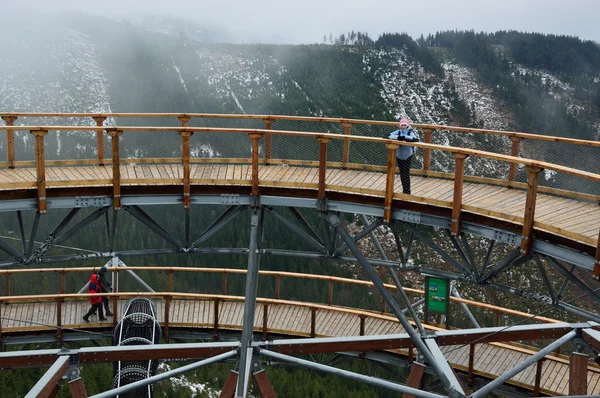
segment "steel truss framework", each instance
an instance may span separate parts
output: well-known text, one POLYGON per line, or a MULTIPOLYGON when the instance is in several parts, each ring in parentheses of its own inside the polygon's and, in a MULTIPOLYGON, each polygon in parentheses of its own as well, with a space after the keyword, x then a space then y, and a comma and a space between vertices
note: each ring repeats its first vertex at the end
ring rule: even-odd
MULTIPOLYGON (((451 219, 412 211, 398 210, 393 212, 390 228, 394 236, 400 261, 389 260, 374 233, 383 223, 383 208, 352 203, 272 196, 230 195, 199 195, 191 197, 191 205, 228 205, 227 209, 195 239, 191 241, 189 211, 184 211, 184 236, 181 242, 149 215, 141 206, 160 205, 181 205, 182 199, 179 195, 125 196, 121 198, 121 207, 138 221, 163 238, 173 248, 114 250, 118 229, 119 212, 113 210, 111 197, 52 198, 48 200, 47 210, 66 208, 71 209, 34 251, 38 228, 43 216, 36 212, 28 238, 21 212, 37 208, 37 200, 1 201, 0 212, 15 212, 18 220, 21 251, 8 242, 0 239, 0 249, 13 259, 1 262, 0 268, 52 262, 71 262, 93 258, 106 258, 118 264, 118 257, 172 253, 197 253, 248 254, 248 267, 242 336, 238 344, 211 343, 211 353, 217 355, 176 370, 187 371, 212 363, 236 357, 237 365, 223 389, 236 397, 245 397, 248 389, 249 375, 254 375, 260 390, 267 395, 270 384, 260 365, 259 356, 348 377, 381 387, 421 397, 440 396, 417 389, 419 380, 410 380, 404 385, 361 375, 287 355, 312 352, 365 352, 404 347, 416 347, 423 362, 437 377, 449 397, 467 396, 462 385, 444 357, 440 346, 451 340, 453 344, 468 344, 473 342, 496 341, 521 339, 529 327, 536 331, 536 339, 549 338, 543 332, 546 326, 517 326, 494 330, 481 327, 466 305, 461 306, 476 329, 433 333, 425 331, 413 307, 420 304, 410 302, 397 275, 397 271, 413 271, 486 287, 543 302, 551 308, 559 308, 586 319, 588 323, 573 325, 564 324, 547 326, 552 329, 548 336, 560 337, 533 356, 473 393, 471 397, 482 397, 498 388, 515 375, 560 346, 575 339, 577 350, 596 353, 600 348, 600 316, 562 300, 569 283, 575 286, 586 296, 600 304, 600 295, 574 274, 578 266, 591 272, 595 259, 589 255, 542 241, 534 241, 530 253, 523 256, 519 250, 521 237, 514 233, 482 225, 462 222, 458 238, 450 233, 451 219), (355 262, 361 266, 406 331, 406 335, 332 339, 299 339, 285 342, 286 350, 280 342, 257 343, 253 338, 253 323, 261 255, 293 256, 355 262), (104 219, 107 250, 51 256, 52 249, 60 246, 81 230, 94 224, 99 219, 104 219), (197 247, 209 243, 213 235, 244 211, 250 211, 250 239, 248 248, 197 247), (280 222, 311 246, 314 251, 293 251, 263 247, 264 219, 270 217, 280 222), (499 276, 528 262, 536 267, 547 291, 544 295, 494 282, 499 276), (415 264, 411 256, 414 244, 417 240, 428 246, 456 270, 451 272, 415 264), (475 258, 468 236, 483 238, 489 241, 487 253, 482 262, 475 258), (385 287, 374 267, 386 266, 399 292, 395 298, 385 287), (363 223, 363 229, 353 236, 343 221, 342 213, 359 214, 363 223), (555 291, 542 263, 542 258, 565 278, 560 289, 555 291), (380 254, 380 258, 366 258, 357 243, 366 236, 370 238, 380 254), (428 236, 424 227, 432 228, 440 236, 446 235, 455 252, 450 252, 428 236), (498 242, 516 247, 496 263, 491 261, 493 249, 498 242), (300 208, 314 210, 319 216, 322 224, 316 229, 298 212, 300 208), (72 226, 71 220, 80 212, 89 207, 89 214, 72 226), (289 207, 292 219, 281 214, 278 207, 289 207), (414 319, 416 330, 408 321, 407 312, 414 319), (301 347, 297 352, 288 347, 301 347)), ((54 352, 59 358, 40 382, 52 383, 65 367, 64 355, 54 352)), ((151 384, 167 373, 121 388, 136 388, 147 382, 151 384)), ((97 396, 112 396, 127 390, 111 390, 97 396)), ((451 294, 461 296, 454 286, 451 294)), ((168 358, 183 358, 172 353, 168 358)), ((196 355, 192 358, 204 358, 208 355, 196 355)), ((77 354, 80 362, 83 350, 77 354)))

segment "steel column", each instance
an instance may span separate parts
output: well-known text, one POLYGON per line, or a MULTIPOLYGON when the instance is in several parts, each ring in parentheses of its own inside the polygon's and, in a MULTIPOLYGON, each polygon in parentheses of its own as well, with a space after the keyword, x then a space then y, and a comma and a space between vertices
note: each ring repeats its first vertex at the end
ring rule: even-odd
POLYGON ((251 343, 252 343, 257 291, 258 287, 259 265, 260 256, 258 252, 262 220, 261 214, 261 210, 255 208, 252 213, 250 224, 250 236, 248 260, 248 266, 245 295, 243 321, 243 326, 240 351, 240 358, 238 370, 239 376, 237 382, 236 392, 235 397, 246 397, 248 378, 251 371, 249 365, 252 355, 251 343))

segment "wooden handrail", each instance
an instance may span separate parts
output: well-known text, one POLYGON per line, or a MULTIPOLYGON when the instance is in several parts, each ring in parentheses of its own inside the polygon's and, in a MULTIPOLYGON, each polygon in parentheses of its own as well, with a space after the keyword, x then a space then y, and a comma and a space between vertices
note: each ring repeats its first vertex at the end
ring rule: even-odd
MULTIPOLYGON (((600 182, 600 174, 593 173, 547 162, 483 151, 465 148, 415 142, 402 144, 425 149, 430 149, 479 157, 511 163, 551 170, 600 182)), ((304 132, 298 131, 228 128, 189 127, 185 130, 193 132, 232 134, 264 134, 268 133, 277 135, 303 137, 323 138, 378 143, 394 143, 396 140, 363 136, 346 136, 338 134, 304 132)), ((59 126, 2 126, 6 130, 36 130, 59 131, 96 131, 97 127, 59 126)), ((177 132, 181 129, 177 127, 119 126, 110 129, 129 132, 141 131, 150 132, 177 132)), ((588 143, 597 143, 600 148, 600 142, 579 140, 588 143)), ((595 146, 595 144, 585 144, 595 146)))
MULTIPOLYGON (((332 282, 366 286, 373 286, 372 281, 360 280, 324 275, 260 270, 259 274, 265 276, 271 276, 276 278, 276 288, 275 299, 279 299, 280 293, 280 281, 281 277, 318 280, 329 282, 328 287, 328 297, 333 293, 332 282)), ((186 267, 128 266, 126 270, 159 271, 165 271, 169 273, 168 293, 156 294, 160 296, 175 294, 173 290, 173 272, 188 272, 234 274, 246 274, 247 270, 243 269, 186 267)), ((97 267, 80 267, 76 268, 47 268, 25 269, 0 269, 0 275, 9 276, 13 274, 48 273, 57 273, 62 274, 80 272, 92 272, 98 269, 97 267)), ((452 302, 462 303, 492 311, 527 318, 531 318, 532 314, 461 298, 449 297, 452 302)), ((30 301, 40 297, 58 297, 54 295, 34 295, 32 296, 8 296, 0 297, 0 301, 11 301, 15 298, 26 298, 30 301)), ((563 321, 545 317, 534 317, 535 320, 551 323, 559 323, 563 321)), ((425 294, 423 290, 404 287, 405 291, 410 294, 420 295, 425 294)), ((383 284, 387 289, 397 289, 394 284, 383 284)), ((115 271, 121 271, 125 268, 109 267, 108 270, 115 271)), ((88 296, 80 294, 64 296, 75 297, 88 296)), ((236 297, 223 294, 218 297, 236 297)))
MULTIPOLYGON (((280 120, 306 122, 315 122, 349 124, 358 124, 380 126, 388 126, 393 127, 397 126, 397 121, 385 121, 339 118, 314 117, 279 115, 263 115, 229 114, 187 113, 54 113, 0 112, 0 117, 54 117, 63 117, 67 118, 78 117, 149 118, 203 118, 226 119, 267 119, 275 121, 280 120)), ((413 123, 412 126, 422 129, 452 131, 462 133, 470 133, 496 135, 526 139, 549 141, 591 146, 600 147, 600 141, 584 140, 550 136, 530 133, 483 129, 470 128, 454 126, 418 123, 413 123)))

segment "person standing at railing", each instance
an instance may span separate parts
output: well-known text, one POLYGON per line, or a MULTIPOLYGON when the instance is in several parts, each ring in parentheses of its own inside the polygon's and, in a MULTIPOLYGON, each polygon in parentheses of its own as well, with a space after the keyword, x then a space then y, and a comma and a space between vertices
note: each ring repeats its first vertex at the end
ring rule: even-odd
MULTIPOLYGON (((111 283, 108 280, 106 276, 107 268, 105 267, 101 267, 98 273, 99 282, 100 284, 101 292, 109 293, 113 291, 111 283)), ((106 296, 102 296, 102 301, 106 315, 109 316, 113 316, 113 313, 109 309, 109 301, 106 296)))
POLYGON ((89 322, 89 317, 97 312, 99 313, 99 320, 102 321, 108 320, 104 316, 102 305, 101 288, 98 275, 94 273, 91 276, 88 286, 88 292, 90 295, 90 302, 92 306, 88 312, 83 316, 84 321, 89 322))
MULTIPOLYGON (((411 194, 410 175, 410 171, 412 160, 414 153, 414 146, 401 145, 397 150, 396 155, 398 165, 404 194, 411 194)), ((388 138, 406 142, 418 142, 419 139, 412 128, 409 120, 403 117, 399 122, 399 129, 389 134, 388 138)))

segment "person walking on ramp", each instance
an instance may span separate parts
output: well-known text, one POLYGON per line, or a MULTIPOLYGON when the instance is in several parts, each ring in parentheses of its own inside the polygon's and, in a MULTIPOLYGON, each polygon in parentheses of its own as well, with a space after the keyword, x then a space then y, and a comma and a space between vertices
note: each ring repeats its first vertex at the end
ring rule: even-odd
POLYGON ((89 311, 83 317, 84 321, 89 322, 89 317, 94 314, 98 311, 100 321, 104 321, 108 320, 104 316, 102 305, 101 288, 98 275, 94 273, 91 276, 88 286, 88 293, 91 294, 90 299, 91 307, 89 311))
MULTIPOLYGON (((410 171, 414 150, 413 146, 402 145, 396 150, 396 155, 404 194, 411 194, 410 175, 410 171)), ((419 139, 412 128, 409 120, 403 117, 399 122, 399 129, 389 134, 389 139, 396 139, 400 141, 411 142, 418 142, 419 139)))
MULTIPOLYGON (((111 293, 113 290, 111 285, 106 276, 107 268, 105 267, 101 267, 98 273, 98 280, 100 284, 101 291, 107 293, 111 293)), ((113 316, 113 314, 109 308, 109 301, 106 296, 102 296, 102 301, 105 312, 107 316, 113 316)))

